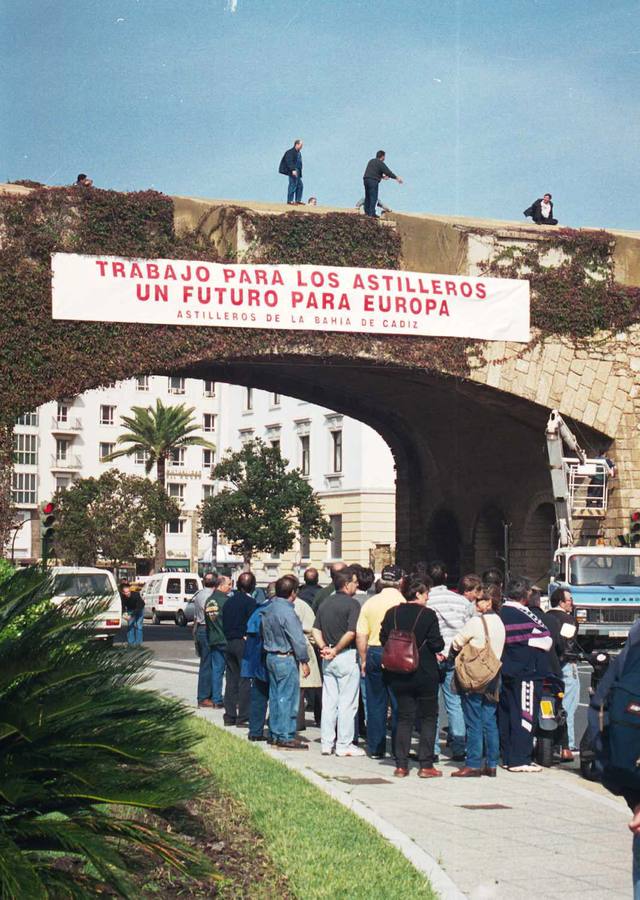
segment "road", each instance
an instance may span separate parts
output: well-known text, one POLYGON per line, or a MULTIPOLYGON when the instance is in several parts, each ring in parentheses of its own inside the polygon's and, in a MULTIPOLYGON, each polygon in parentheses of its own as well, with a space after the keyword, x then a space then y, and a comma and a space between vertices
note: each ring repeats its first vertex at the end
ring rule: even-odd
MULTIPOLYGON (((174 666, 180 671, 194 671, 194 693, 195 691, 195 676, 197 659, 191 634, 191 626, 181 628, 170 622, 165 622, 158 625, 151 625, 145 622, 144 629, 144 643, 146 648, 152 650, 158 663, 165 669, 168 665, 174 666)), ((591 673, 591 669, 587 664, 579 665, 579 671, 581 686, 580 704, 576 716, 575 732, 578 742, 586 727, 588 698, 588 689, 591 673)), ((447 720, 443 709, 442 714, 447 720)))

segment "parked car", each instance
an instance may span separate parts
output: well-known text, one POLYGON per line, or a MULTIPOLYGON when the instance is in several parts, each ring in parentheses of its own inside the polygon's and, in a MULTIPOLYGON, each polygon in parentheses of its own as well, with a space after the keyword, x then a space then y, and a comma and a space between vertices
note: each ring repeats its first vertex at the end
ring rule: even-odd
POLYGON ((143 599, 145 603, 144 612, 144 617, 151 620, 151 624, 159 624, 164 620, 170 619, 180 626, 186 626, 187 620, 185 609, 189 600, 202 586, 201 580, 197 573, 189 572, 164 572, 153 576, 146 582, 141 593, 143 599))
POLYGON ((97 637, 112 640, 113 636, 120 629, 122 621, 121 599, 113 574, 108 570, 90 567, 56 566, 51 571, 53 590, 52 602, 59 604, 74 599, 91 601, 98 598, 104 597, 108 605, 96 615, 94 627, 97 637))

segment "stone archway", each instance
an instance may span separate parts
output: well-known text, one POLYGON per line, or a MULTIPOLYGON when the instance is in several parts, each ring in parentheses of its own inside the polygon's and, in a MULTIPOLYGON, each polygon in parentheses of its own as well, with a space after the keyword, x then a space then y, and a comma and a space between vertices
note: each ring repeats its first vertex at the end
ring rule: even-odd
MULTIPOLYGON (((22 196, 3 197, 0 217, 6 227, 2 245, 5 315, 0 325, 0 398, 1 455, 11 458, 7 436, 17 415, 44 402, 135 375, 166 374, 208 378, 276 391, 326 406, 365 422, 379 432, 392 449, 397 469, 397 556, 404 566, 430 555, 428 525, 439 510, 449 511, 463 535, 464 566, 474 549, 476 569, 493 564, 503 542, 497 535, 496 515, 487 513, 488 497, 502 510, 517 510, 524 498, 548 492, 548 471, 541 447, 549 405, 577 418, 596 447, 604 434, 625 438, 613 451, 621 470, 634 468, 631 436, 636 436, 634 377, 628 366, 617 359, 629 351, 627 337, 596 345, 598 357, 564 339, 542 335, 531 347, 497 341, 490 344, 453 339, 361 334, 249 331, 238 329, 51 321, 50 252, 60 250, 143 257, 213 254, 221 204, 151 196, 153 216, 136 207, 131 195, 44 191, 29 206, 29 191, 22 196), (187 246, 177 232, 192 229, 187 246), (13 237, 8 225, 23 216, 13 237), (94 202, 98 205, 90 216, 83 207, 94 202)), ((381 267, 472 274, 479 270, 477 234, 490 235, 489 247, 506 246, 511 238, 490 225, 413 221, 401 215, 389 230, 348 214, 299 214, 316 223, 313 242, 279 242, 267 260, 381 267), (455 242, 455 253, 442 255, 446 234, 455 242)), ((298 213, 269 215, 272 233, 299 226, 298 213)), ((620 531, 622 490, 616 493, 617 508, 605 526, 614 534, 620 531)), ((232 227, 228 234, 231 257, 240 250, 232 227)), ((623 502, 640 507, 640 495, 628 490, 623 502)), ((513 546, 526 542, 526 531, 518 524, 513 546)))

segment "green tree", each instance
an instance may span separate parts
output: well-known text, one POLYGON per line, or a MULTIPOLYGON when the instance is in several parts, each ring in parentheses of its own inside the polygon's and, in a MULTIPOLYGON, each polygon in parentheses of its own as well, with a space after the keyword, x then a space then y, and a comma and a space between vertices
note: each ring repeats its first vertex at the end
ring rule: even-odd
POLYGON ((22 570, 0 586, 0 896, 9 900, 44 900, 106 896, 137 898, 141 894, 132 877, 139 873, 141 860, 152 857, 191 875, 211 873, 211 865, 158 824, 163 811, 196 795, 205 788, 189 751, 197 739, 187 709, 179 702, 139 686, 151 654, 96 642, 88 622, 95 614, 96 601, 79 610, 50 605, 51 586, 39 571, 22 570))
POLYGON ((169 498, 161 485, 143 477, 126 475, 114 468, 97 478, 81 479, 66 490, 57 494, 58 512, 58 525, 55 541, 55 550, 57 557, 75 565, 94 565, 99 558, 116 563, 135 560, 137 556, 149 556, 153 552, 147 536, 164 530, 165 525, 179 514, 179 508, 175 500, 169 498))
POLYGON ((297 533, 306 534, 313 538, 328 538, 332 535, 329 521, 323 515, 318 497, 298 469, 289 470, 278 449, 269 447, 263 441, 256 439, 244 445, 240 451, 230 453, 212 470, 212 477, 227 484, 221 491, 205 500, 201 507, 202 527, 207 532, 222 531, 231 544, 233 552, 243 556, 245 567, 249 567, 253 555, 258 552, 284 553, 292 547, 297 533))
MULTIPOLYGON (((112 460, 122 456, 130 456, 142 451, 146 456, 145 471, 149 474, 155 464, 158 484, 165 488, 166 478, 166 463, 172 452, 184 447, 195 445, 214 450, 216 446, 193 433, 200 429, 193 419, 194 407, 188 407, 184 404, 166 406, 158 398, 155 407, 132 407, 133 416, 121 416, 121 422, 130 430, 117 438, 117 443, 129 445, 124 449, 116 451, 106 458, 112 460)), ((164 565, 166 553, 165 531, 164 526, 156 533, 155 567, 158 572, 164 565)))

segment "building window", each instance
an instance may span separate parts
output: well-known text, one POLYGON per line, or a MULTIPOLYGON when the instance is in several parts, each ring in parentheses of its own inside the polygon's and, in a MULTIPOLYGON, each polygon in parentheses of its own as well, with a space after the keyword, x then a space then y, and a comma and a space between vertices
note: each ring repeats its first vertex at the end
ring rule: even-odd
POLYGON ((68 489, 71 485, 73 480, 71 475, 63 475, 61 476, 57 476, 55 480, 56 491, 62 492, 68 489))
POLYGON ((38 426, 38 412, 31 412, 22 415, 16 419, 16 425, 20 425, 34 427, 38 426))
POLYGON ((134 461, 136 465, 145 465, 149 457, 148 451, 138 448, 135 452, 134 457, 134 461))
POLYGON ((202 469, 211 469, 214 464, 214 451, 210 449, 203 449, 202 454, 202 469))
POLYGON ((100 405, 100 424, 105 425, 114 425, 116 407, 111 405, 100 405))
POLYGON ((69 408, 66 404, 58 402, 57 407, 57 414, 56 418, 58 424, 63 424, 68 422, 68 416, 69 408))
POLYGON ((210 433, 215 431, 216 415, 208 413, 203 413, 203 428, 204 432, 210 433))
POLYGON ((330 542, 330 558, 335 560, 342 559, 342 514, 329 516, 330 524, 332 531, 332 536, 330 542))
POLYGON ((169 483, 167 486, 168 492, 168 496, 172 498, 177 500, 180 504, 184 504, 184 495, 185 483, 169 483))
POLYGON ((13 438, 14 452, 14 463, 22 465, 37 465, 37 435, 33 434, 14 434, 13 438))
POLYGON ((245 395, 245 411, 253 411, 253 388, 247 387, 245 395))
POLYGON ((299 538, 300 542, 300 552, 301 560, 308 560, 310 557, 310 538, 309 534, 301 533, 299 538))
POLYGON ((216 391, 216 382, 212 380, 204 380, 203 387, 203 396, 211 398, 215 397, 216 391))
POLYGON ((203 501, 209 498, 214 496, 214 485, 208 485, 204 484, 206 485, 202 485, 202 497, 203 501))
POLYGON ((299 437, 300 443, 300 467, 302 475, 307 476, 310 474, 310 435, 302 435, 299 437))
MULTIPOLYGON (((70 441, 66 439, 56 439, 56 461, 66 461, 68 457, 68 450, 70 445, 70 441)), ((112 447, 115 445, 107 445, 112 447)))
POLYGON ((280 393, 273 392, 272 397, 272 406, 277 407, 279 407, 281 402, 281 397, 280 393))
POLYGON ((106 459, 109 455, 115 451, 115 443, 105 442, 101 442, 99 445, 99 461, 102 462, 108 461, 106 459))
POLYGON ((136 385, 136 389, 141 392, 149 392, 149 376, 145 375, 143 376, 137 376, 135 379, 136 385))
POLYGON ((185 463, 185 448, 174 448, 170 450, 169 458, 169 462, 172 467, 184 467, 185 463))
POLYGON ((279 453, 281 452, 281 442, 279 438, 277 439, 271 439, 270 444, 271 448, 275 450, 279 453))
POLYGON ((249 428, 247 429, 239 429, 239 439, 240 443, 244 446, 250 442, 254 439, 254 428, 249 428))
POLYGON ((342 458, 342 430, 331 431, 332 445, 332 471, 335 473, 341 473, 343 461, 342 458))
POLYGON ((37 475, 34 473, 14 472, 12 476, 12 498, 14 503, 19 504, 36 504, 37 500, 37 475))
POLYGON ((174 394, 183 395, 185 392, 185 378, 181 377, 173 376, 168 377, 168 389, 169 393, 174 394))
POLYGON ((168 523, 167 528, 167 532, 171 534, 184 534, 185 519, 176 519, 168 523))

